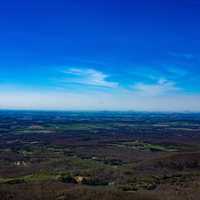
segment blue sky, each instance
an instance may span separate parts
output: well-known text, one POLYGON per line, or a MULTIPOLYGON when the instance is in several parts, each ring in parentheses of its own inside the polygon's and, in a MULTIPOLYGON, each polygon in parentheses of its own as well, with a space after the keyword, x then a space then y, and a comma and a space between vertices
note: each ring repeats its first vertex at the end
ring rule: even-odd
POLYGON ((200 28, 199 24, 200 18, 200 0, 195 0, 151 0, 132 1, 126 0, 104 0, 100 1, 78 0, 59 0, 55 1, 33 0, 28 1, 22 0, 17 1, 9 0, 1 3, 0 10, 0 108, 7 109, 38 109, 73 110, 120 110, 175 111, 200 111, 200 28))

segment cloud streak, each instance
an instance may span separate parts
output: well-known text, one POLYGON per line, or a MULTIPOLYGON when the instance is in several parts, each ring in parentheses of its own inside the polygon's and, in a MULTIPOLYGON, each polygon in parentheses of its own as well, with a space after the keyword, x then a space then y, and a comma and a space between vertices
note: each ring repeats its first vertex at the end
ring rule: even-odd
POLYGON ((183 53, 169 52, 169 55, 177 58, 184 58, 189 60, 194 58, 195 56, 193 54, 187 53, 183 53))
POLYGON ((133 86, 134 91, 138 92, 140 94, 147 96, 155 96, 164 95, 176 92, 180 90, 181 89, 177 87, 175 82, 164 79, 161 79, 157 81, 159 82, 153 83, 155 84, 138 83, 133 86))
POLYGON ((93 86, 102 87, 112 88, 116 88, 118 87, 118 83, 117 82, 113 82, 108 80, 109 77, 110 76, 100 71, 98 71, 94 69, 89 68, 85 69, 81 68, 71 68, 67 70, 66 69, 64 73, 68 76, 65 80, 67 82, 77 84, 81 84, 93 86))

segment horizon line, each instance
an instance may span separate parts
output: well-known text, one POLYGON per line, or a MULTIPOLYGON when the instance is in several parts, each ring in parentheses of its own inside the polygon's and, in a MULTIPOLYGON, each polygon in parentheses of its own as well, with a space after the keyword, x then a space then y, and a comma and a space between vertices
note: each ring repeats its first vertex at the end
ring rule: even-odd
POLYGON ((72 109, 74 110, 66 109, 62 109, 64 110, 58 109, 60 110, 54 109, 8 109, 0 108, 0 112, 5 111, 10 111, 33 112, 92 112, 90 113, 99 112, 108 112, 106 113, 117 112, 115 113, 119 112, 126 113, 128 112, 133 113, 174 113, 187 114, 192 114, 192 113, 196 114, 200 113, 200 111, 191 111, 187 110, 183 111, 169 110, 157 110, 159 111, 153 110, 102 110, 96 110, 78 109, 80 110, 72 109))

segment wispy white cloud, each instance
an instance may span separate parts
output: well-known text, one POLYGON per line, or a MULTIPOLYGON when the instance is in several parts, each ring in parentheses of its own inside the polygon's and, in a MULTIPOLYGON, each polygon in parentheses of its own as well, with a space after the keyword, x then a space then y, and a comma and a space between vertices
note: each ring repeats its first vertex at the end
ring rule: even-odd
MULTIPOLYGON (((110 76, 98 70, 87 68, 70 68, 62 74, 66 82, 69 83, 82 84, 80 85, 69 85, 69 87, 57 88, 31 88, 27 86, 5 85, 0 84, 0 108, 7 109, 5 108, 14 109, 33 109, 56 110, 124 110, 169 111, 200 111, 200 94, 194 94, 184 92, 184 87, 178 88, 182 86, 178 78, 173 78, 173 73, 175 77, 183 77, 186 72, 178 69, 173 70, 173 68, 169 74, 153 71, 146 74, 151 76, 149 77, 139 77, 140 74, 130 77, 133 82, 123 86, 122 81, 123 80, 117 79, 121 81, 119 86, 118 82, 113 82, 110 76), (105 90, 94 87, 89 88, 83 86, 88 85, 100 87, 105 87, 109 88, 105 90)), ((57 86, 61 83, 56 82, 57 86)))
POLYGON ((169 55, 175 57, 179 58, 192 59, 195 57, 193 54, 187 53, 181 53, 173 52, 169 52, 169 55))
POLYGON ((180 90, 181 89, 177 87, 175 82, 164 79, 160 79, 155 83, 150 84, 144 83, 136 83, 133 87, 134 91, 138 92, 140 94, 147 96, 155 96, 164 95, 176 92, 180 90))
POLYGON ((100 71, 94 70, 96 69, 86 68, 88 69, 80 68, 71 68, 67 70, 65 70, 65 74, 66 74, 69 76, 64 80, 68 82, 82 84, 95 86, 112 88, 116 88, 118 85, 118 83, 117 82, 113 82, 108 80, 109 77, 110 76, 100 71))

